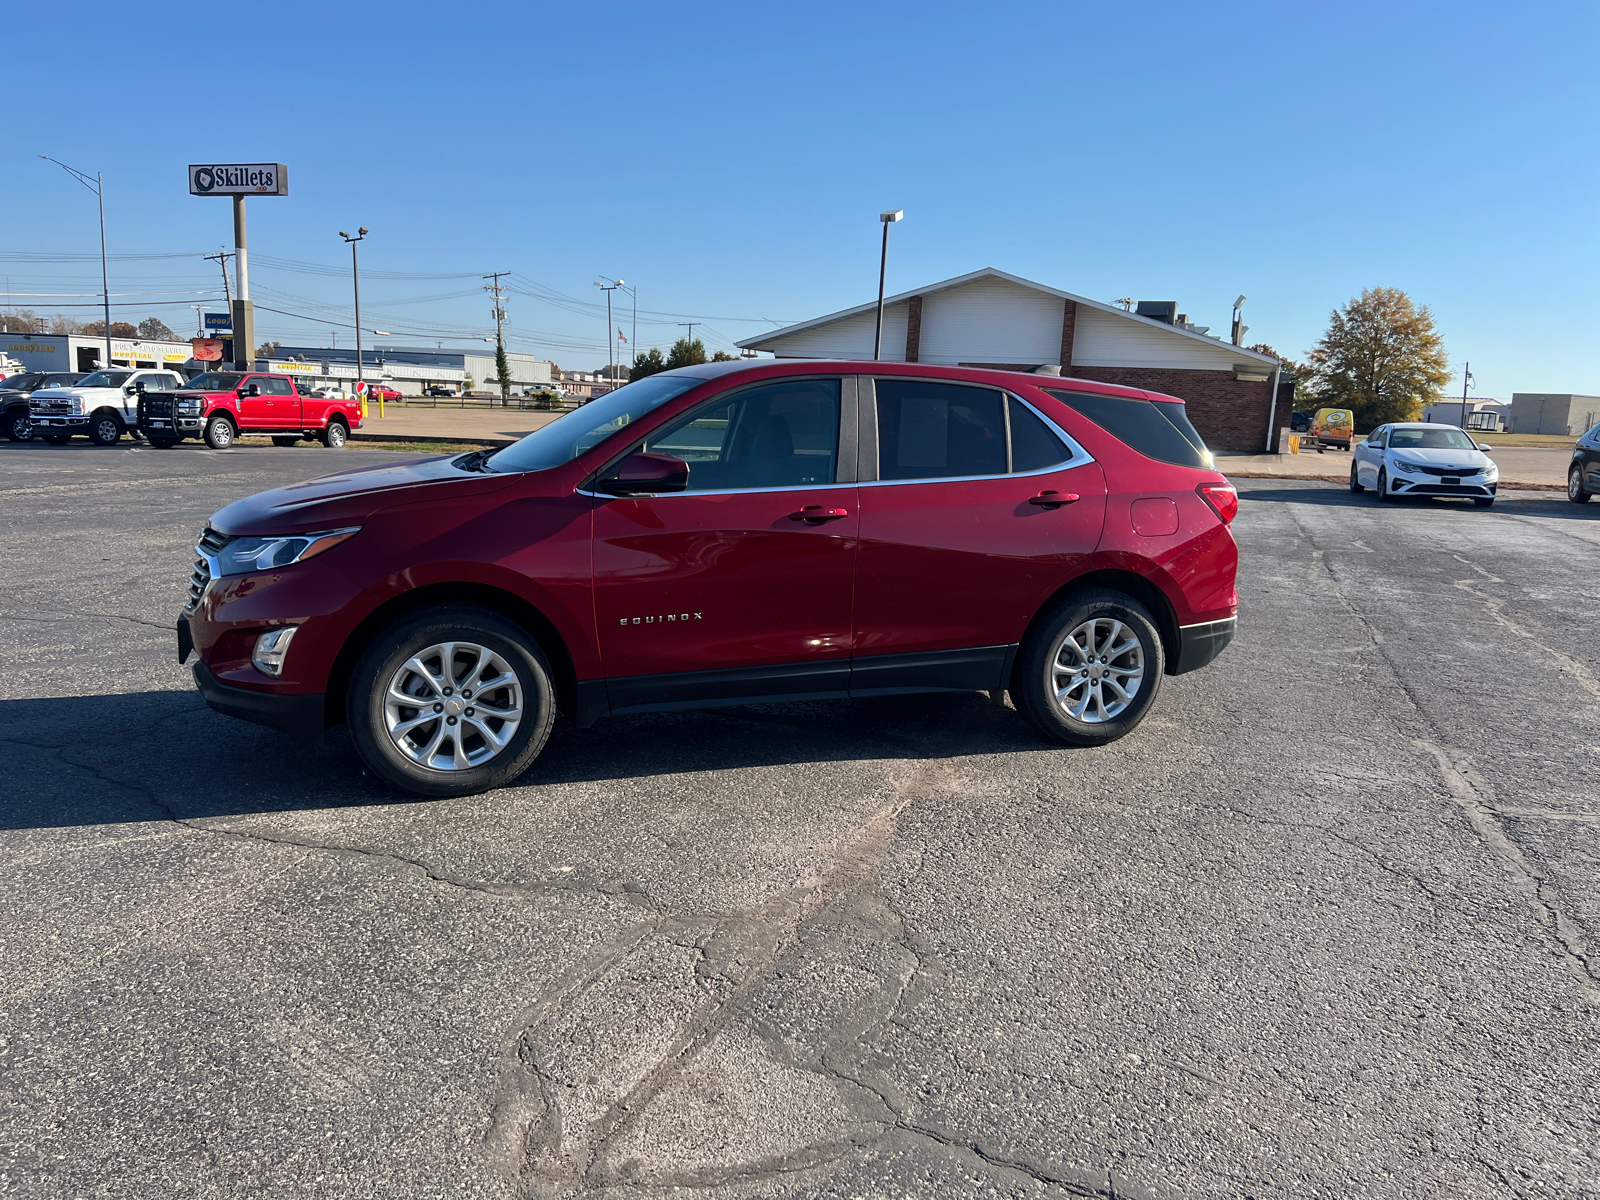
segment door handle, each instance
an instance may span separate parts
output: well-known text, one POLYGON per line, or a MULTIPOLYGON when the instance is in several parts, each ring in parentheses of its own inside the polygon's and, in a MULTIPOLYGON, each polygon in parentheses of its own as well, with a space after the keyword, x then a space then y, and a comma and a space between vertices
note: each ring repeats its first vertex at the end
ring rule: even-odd
POLYGON ((1029 503, 1036 506, 1053 509, 1079 501, 1081 497, 1076 493, 1064 493, 1051 490, 1047 490, 1029 499, 1029 503))
POLYGON ((790 520, 798 522, 802 521, 812 525, 819 525, 826 522, 843 518, 849 515, 847 509, 826 507, 818 505, 809 505, 796 512, 790 514, 790 520))

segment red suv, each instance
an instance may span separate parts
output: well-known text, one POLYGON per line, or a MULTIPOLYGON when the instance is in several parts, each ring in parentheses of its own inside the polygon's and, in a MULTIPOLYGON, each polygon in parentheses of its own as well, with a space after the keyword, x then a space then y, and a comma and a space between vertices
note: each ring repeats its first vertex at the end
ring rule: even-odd
POLYGON ((314 740, 343 720, 365 764, 396 787, 425 796, 459 795, 509 783, 544 747, 558 708, 581 727, 609 713, 933 691, 1009 689, 1016 707, 1043 735, 1071 745, 1100 745, 1130 732, 1150 709, 1162 678, 1208 664, 1234 636, 1237 550, 1228 527, 1238 502, 1175 398, 1057 376, 893 363, 767 362, 705 364, 662 373, 620 388, 503 449, 362 468, 246 498, 218 512, 202 534, 187 607, 178 624, 180 662, 197 649, 196 683, 213 709, 314 740))

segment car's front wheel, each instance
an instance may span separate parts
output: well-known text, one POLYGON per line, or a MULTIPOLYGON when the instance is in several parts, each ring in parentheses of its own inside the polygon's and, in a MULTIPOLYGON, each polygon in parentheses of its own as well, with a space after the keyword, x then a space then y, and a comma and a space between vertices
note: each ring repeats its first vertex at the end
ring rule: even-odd
POLYGON ((1357 468, 1357 464, 1353 460, 1351 468, 1349 483, 1349 490, 1353 493, 1362 493, 1365 489, 1364 485, 1360 482, 1357 468))
POLYGON ((90 439, 94 444, 104 446, 115 444, 121 437, 123 429, 121 422, 111 413, 101 413, 95 415, 90 424, 89 433, 90 439))
POLYGON ((297 435, 274 435, 271 439, 274 446, 281 447, 291 447, 296 445, 300 439, 297 435))
POLYGON ((168 449, 176 445, 178 439, 174 438, 154 435, 151 435, 146 438, 151 447, 157 449, 168 449))
POLYGON ((1146 715, 1157 693, 1164 671, 1163 648, 1153 618, 1140 603, 1122 592, 1095 588, 1062 598, 1036 621, 1019 652, 1010 689, 1016 707, 1039 732, 1056 741, 1079 746, 1103 745, 1130 733, 1146 715))
POLYGON ((32 440, 35 436, 29 414, 25 412, 20 412, 7 417, 5 425, 5 435, 8 440, 15 442, 26 442, 32 440))
POLYGON ((1584 484, 1583 470, 1581 465, 1574 465, 1569 472, 1567 490, 1568 497, 1571 502, 1580 504, 1587 503, 1592 496, 1584 484))
POLYGON ((1392 502, 1395 498, 1390 494, 1389 483, 1386 468, 1381 467, 1378 473, 1375 484, 1375 491, 1378 499, 1382 502, 1392 502))
POLYGON ((492 610, 468 606, 426 609, 390 626, 367 646, 354 668, 347 692, 346 717, 353 741, 366 766, 389 784, 412 794, 434 797, 466 795, 502 786, 517 778, 543 750, 554 720, 555 699, 552 675, 544 654, 525 630, 492 610))
POLYGON ((236 431, 231 421, 224 416, 212 417, 205 427, 204 438, 210 448, 220 450, 227 449, 232 446, 236 436, 236 431))

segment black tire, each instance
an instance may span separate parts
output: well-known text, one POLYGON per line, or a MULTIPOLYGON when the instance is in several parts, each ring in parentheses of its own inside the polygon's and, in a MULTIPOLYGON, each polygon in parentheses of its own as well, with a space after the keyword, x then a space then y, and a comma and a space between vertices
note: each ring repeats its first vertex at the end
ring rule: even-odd
POLYGON ((148 436, 147 441, 152 448, 161 449, 169 449, 176 445, 178 439, 169 437, 153 436, 148 436))
POLYGON ((273 435, 271 439, 274 446, 283 447, 291 447, 297 444, 300 439, 298 435, 273 435))
MULTIPOLYGON (((1115 741, 1133 730, 1149 710, 1159 690, 1165 667, 1163 646, 1153 618, 1139 602, 1123 593, 1107 589, 1090 589, 1063 597, 1036 618, 1019 651, 1010 686, 1014 704, 1031 725, 1045 737, 1068 745, 1095 746, 1115 741), (1120 622, 1124 631, 1135 634, 1141 671, 1136 689, 1120 710, 1108 714, 1103 698, 1098 704, 1101 720, 1092 716, 1095 695, 1105 696, 1101 680, 1120 676, 1125 686, 1134 661, 1133 646, 1104 662, 1083 653, 1084 641, 1074 641, 1077 654, 1067 653, 1066 640, 1092 622, 1120 622), (1081 687, 1081 716, 1075 716, 1056 701, 1062 660, 1083 662, 1079 681, 1065 689, 1070 704, 1081 687)), ((1115 649, 1120 632, 1097 624, 1096 630, 1104 633, 1115 649)))
POLYGON ((1569 472, 1567 493, 1569 501, 1580 504, 1588 503, 1592 494, 1584 485, 1582 465, 1574 465, 1569 472))
MULTIPOLYGON (((475 606, 455 605, 429 608, 402 619, 376 635, 363 650, 348 681, 345 715, 352 741, 366 766, 392 787, 423 797, 445 797, 473 794, 506 785, 521 775, 539 754, 548 740, 556 711, 553 676, 543 652, 523 628, 492 610, 475 606), (504 748, 477 765, 445 770, 424 765, 402 750, 388 731, 386 712, 389 687, 410 660, 443 643, 473 643, 499 657, 520 688, 522 716, 504 748)), ((465 718, 473 714, 469 706, 457 717, 446 716, 441 706, 437 719, 421 704, 396 710, 407 721, 420 721, 415 733, 419 740, 438 735, 439 754, 445 745, 468 756, 489 748, 483 734, 470 730, 462 742, 454 742, 453 729, 469 729, 465 718), (434 721, 449 721, 449 726, 434 725, 434 721)), ((464 682, 460 673, 471 667, 471 651, 459 651, 447 688, 464 682)), ((495 688, 495 703, 508 704, 509 686, 495 688)), ((445 691, 436 683, 428 694, 446 703, 445 691)), ((467 692, 453 694, 457 706, 472 698, 467 692)))
POLYGON ((1380 502, 1389 503, 1395 499, 1391 494, 1389 490, 1386 468, 1380 467, 1375 486, 1376 497, 1380 502))
POLYGON ((67 444, 71 439, 71 434, 53 434, 49 435, 43 435, 43 439, 47 444, 59 446, 67 444))
POLYGON ((211 449, 224 450, 231 447, 237 435, 237 431, 231 421, 227 417, 215 416, 205 426, 204 440, 211 449))
POLYGON ((1494 502, 1494 497, 1473 497, 1472 501, 1475 506, 1481 508, 1489 508, 1494 502))
POLYGON ((124 428, 122 422, 116 415, 108 411, 101 411, 91 416, 89 427, 89 439, 96 445, 106 446, 115 444, 121 438, 124 428))
POLYGON ((1356 461, 1352 461, 1349 484, 1349 490, 1353 493, 1361 493, 1365 491, 1365 487, 1359 480, 1356 461))
POLYGON ((325 447, 332 449, 340 449, 347 443, 349 432, 347 427, 342 420, 334 419, 329 421, 320 435, 320 439, 325 447))
POLYGON ((8 440, 15 442, 25 442, 33 440, 36 436, 32 426, 30 414, 24 411, 12 414, 5 419, 5 435, 8 440))

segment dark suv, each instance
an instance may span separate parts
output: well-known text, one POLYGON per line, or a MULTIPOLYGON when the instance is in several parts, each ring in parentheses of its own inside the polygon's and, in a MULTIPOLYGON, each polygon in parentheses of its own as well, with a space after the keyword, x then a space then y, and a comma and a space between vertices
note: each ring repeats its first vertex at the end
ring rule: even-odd
POLYGON ((1152 705, 1162 678, 1208 664, 1234 636, 1237 550, 1228 527, 1238 502, 1175 398, 1056 376, 885 363, 768 361, 702 365, 661 373, 621 388, 503 449, 356 469, 244 499, 218 512, 203 532, 179 635, 180 662, 197 649, 196 683, 212 708, 315 740, 342 720, 367 766, 398 788, 433 797, 478 791, 514 780, 542 750, 558 709, 582 727, 609 713, 950 690, 1009 690, 1018 709, 1044 736, 1076 746, 1106 743, 1133 730, 1152 705))
POLYGON ((32 440, 36 435, 30 416, 29 399, 33 392, 41 389, 72 386, 84 378, 86 373, 76 372, 29 372, 10 376, 0 381, 0 430, 9 441, 22 442, 32 440))

